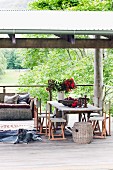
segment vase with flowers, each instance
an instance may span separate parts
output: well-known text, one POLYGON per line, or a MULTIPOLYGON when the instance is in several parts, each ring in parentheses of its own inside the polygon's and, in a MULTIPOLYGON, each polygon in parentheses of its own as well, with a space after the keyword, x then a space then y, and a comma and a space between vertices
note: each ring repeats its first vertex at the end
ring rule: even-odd
POLYGON ((60 97, 62 95, 63 96, 62 99, 61 98, 57 100, 60 100, 64 99, 64 93, 67 93, 71 91, 71 90, 76 88, 77 86, 76 87, 75 82, 73 78, 68 78, 70 79, 64 79, 63 81, 51 80, 48 81, 48 89, 50 89, 54 91, 57 91, 59 93, 60 91, 60 97))

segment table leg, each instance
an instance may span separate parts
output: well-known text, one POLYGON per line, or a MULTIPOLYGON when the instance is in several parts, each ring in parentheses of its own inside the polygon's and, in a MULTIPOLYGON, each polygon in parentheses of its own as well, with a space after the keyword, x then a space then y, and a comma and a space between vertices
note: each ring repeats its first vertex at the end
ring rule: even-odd
POLYGON ((92 113, 87 113, 87 121, 89 121, 90 115, 92 113))
POLYGON ((81 114, 80 112, 78 116, 79 116, 78 120, 79 118, 79 122, 81 122, 82 115, 81 114))

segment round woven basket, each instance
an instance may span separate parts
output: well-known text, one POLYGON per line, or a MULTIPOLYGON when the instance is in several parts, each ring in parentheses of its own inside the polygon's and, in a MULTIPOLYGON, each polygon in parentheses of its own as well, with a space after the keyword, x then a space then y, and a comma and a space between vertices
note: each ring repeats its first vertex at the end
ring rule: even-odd
POLYGON ((92 124, 89 122, 75 122, 72 130, 72 134, 73 140, 75 143, 82 144, 87 144, 92 142, 93 138, 93 131, 92 124))

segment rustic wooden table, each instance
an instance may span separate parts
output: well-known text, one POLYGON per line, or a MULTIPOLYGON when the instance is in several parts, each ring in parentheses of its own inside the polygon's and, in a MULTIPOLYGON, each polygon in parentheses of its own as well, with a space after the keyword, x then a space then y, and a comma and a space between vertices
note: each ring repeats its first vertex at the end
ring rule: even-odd
POLYGON ((87 104, 87 107, 74 107, 76 108, 65 106, 61 103, 60 103, 57 101, 48 101, 47 103, 52 106, 58 111, 61 111, 62 112, 62 116, 65 114, 78 114, 79 116, 79 121, 81 121, 81 118, 82 114, 87 114, 87 119, 89 119, 91 113, 96 112, 102 111, 102 108, 99 108, 90 104, 87 104))

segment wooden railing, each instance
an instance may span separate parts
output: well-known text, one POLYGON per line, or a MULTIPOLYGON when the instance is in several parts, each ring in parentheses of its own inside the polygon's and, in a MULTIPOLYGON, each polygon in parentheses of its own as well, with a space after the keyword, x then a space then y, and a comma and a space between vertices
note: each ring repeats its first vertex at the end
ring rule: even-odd
MULTIPOLYGON (((45 84, 41 85, 0 85, 0 90, 1 88, 0 92, 2 93, 6 93, 8 88, 9 91, 9 88, 13 90, 11 91, 14 92, 14 88, 18 88, 27 87, 25 88, 31 87, 35 87, 33 88, 38 87, 44 88, 48 87, 48 84, 45 84)), ((93 87, 93 84, 86 84, 88 85, 84 84, 80 84, 79 86, 79 84, 75 86, 80 87, 93 87)), ((51 99, 52 97, 52 91, 50 91, 51 99)))
POLYGON ((17 88, 24 87, 47 87, 47 85, 2 85, 4 86, 0 85, 0 89, 1 88, 4 90, 1 92, 6 93, 6 89, 8 88, 19 87, 17 88))

